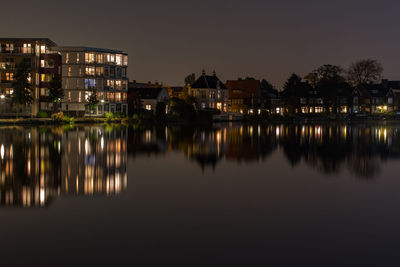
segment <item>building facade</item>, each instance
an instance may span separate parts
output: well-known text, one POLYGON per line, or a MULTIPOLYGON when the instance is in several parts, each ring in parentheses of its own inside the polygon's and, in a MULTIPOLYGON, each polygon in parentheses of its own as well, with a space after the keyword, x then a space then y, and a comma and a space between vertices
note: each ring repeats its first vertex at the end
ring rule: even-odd
POLYGON ((28 81, 31 85, 31 95, 34 101, 19 113, 24 116, 35 116, 42 106, 45 105, 47 90, 49 83, 55 75, 60 75, 61 71, 61 56, 54 48, 57 44, 47 38, 0 38, 0 116, 11 116, 16 113, 10 102, 10 97, 13 91, 12 84, 14 80, 18 65, 23 62, 30 70, 28 81))
POLYGON ((214 71, 213 76, 207 75, 203 71, 202 75, 189 87, 188 92, 189 95, 195 98, 196 103, 198 110, 216 109, 222 112, 227 112, 228 108, 229 92, 225 84, 221 82, 214 71))
POLYGON ((64 90, 64 98, 62 102, 61 108, 64 113, 70 114, 75 116, 96 115, 100 116, 107 112, 120 113, 127 113, 128 110, 127 101, 128 77, 127 79, 128 55, 122 51, 87 47, 56 47, 62 57, 62 87, 64 90), (90 110, 87 105, 89 97, 95 92, 99 101, 96 110, 90 110))
POLYGON ((226 86, 229 91, 229 111, 232 112, 246 114, 252 114, 258 109, 260 96, 260 80, 227 80, 226 86))

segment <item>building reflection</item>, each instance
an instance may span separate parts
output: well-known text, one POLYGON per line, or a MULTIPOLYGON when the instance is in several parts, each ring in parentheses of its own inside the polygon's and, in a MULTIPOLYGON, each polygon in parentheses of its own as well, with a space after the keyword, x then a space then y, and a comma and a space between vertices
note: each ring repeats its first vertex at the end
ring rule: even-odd
POLYGON ((57 128, 16 128, 2 128, 0 132, 0 205, 18 207, 45 207, 62 195, 86 195, 90 196, 98 194, 109 195, 114 195, 127 190, 127 154, 126 129, 112 129, 106 130, 102 127, 75 127, 71 129, 57 128))
POLYGON ((338 173, 345 170, 360 178, 374 178, 380 173, 382 164, 385 160, 390 158, 395 159, 400 157, 400 127, 335 124, 315 125, 299 125, 295 124, 279 125, 237 125, 228 124, 206 127, 174 126, 168 127, 130 128, 128 136, 128 153, 132 156, 144 155, 151 156, 163 155, 173 152, 183 153, 187 159, 197 163, 203 170, 207 168, 215 169, 222 161, 248 164, 266 161, 274 152, 281 151, 290 165, 294 168, 301 163, 305 164, 327 175, 338 173))

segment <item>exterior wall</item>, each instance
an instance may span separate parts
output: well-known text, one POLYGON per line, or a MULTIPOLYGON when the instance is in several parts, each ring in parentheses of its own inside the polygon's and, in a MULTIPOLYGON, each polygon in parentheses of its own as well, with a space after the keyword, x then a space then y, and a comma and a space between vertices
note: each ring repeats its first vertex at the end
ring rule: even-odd
POLYGON ((20 114, 26 116, 35 116, 40 108, 40 90, 48 85, 45 82, 51 80, 52 76, 60 72, 57 63, 59 61, 57 53, 55 53, 50 49, 56 44, 48 39, 17 39, 0 39, 0 116, 10 116, 15 115, 16 111, 12 107, 8 97, 12 91, 12 86, 13 78, 9 76, 14 76, 16 72, 16 66, 23 61, 27 62, 31 69, 30 75, 31 75, 30 81, 32 88, 33 103, 24 109, 20 114), (41 62, 52 57, 55 61, 54 68, 41 68, 41 62))
POLYGON ((258 102, 260 98, 260 81, 256 80, 228 80, 226 84, 229 91, 229 111, 237 113, 245 113, 245 114, 253 112, 258 106, 258 102))
POLYGON ((217 109, 221 111, 226 112, 228 111, 228 103, 229 95, 228 90, 224 89, 219 89, 197 88, 190 88, 189 90, 189 94, 195 98, 197 105, 198 109, 202 110, 209 109, 217 109))
POLYGON ((128 59, 127 54, 120 51, 91 48, 81 47, 59 47, 58 49, 62 55, 62 83, 65 95, 62 104, 62 111, 68 113, 79 116, 88 115, 101 115, 107 112, 119 112, 128 113, 127 100, 127 94, 128 84, 127 73, 128 59), (90 113, 86 106, 88 97, 96 91, 99 102, 96 110, 90 113))

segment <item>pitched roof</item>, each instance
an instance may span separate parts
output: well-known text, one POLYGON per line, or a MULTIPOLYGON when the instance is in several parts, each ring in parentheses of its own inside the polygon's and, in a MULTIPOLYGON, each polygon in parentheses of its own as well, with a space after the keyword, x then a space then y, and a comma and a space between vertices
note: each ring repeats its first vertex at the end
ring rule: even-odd
POLYGON ((372 97, 383 97, 387 95, 390 89, 385 87, 381 84, 363 84, 362 87, 365 88, 372 97))
POLYGON ((135 92, 139 93, 141 99, 157 99, 158 96, 162 90, 166 90, 163 88, 129 88, 129 92, 135 92))
POLYGON ((224 83, 223 83, 215 76, 206 75, 202 75, 190 86, 193 88, 199 88, 218 89, 227 89, 227 88, 224 83))

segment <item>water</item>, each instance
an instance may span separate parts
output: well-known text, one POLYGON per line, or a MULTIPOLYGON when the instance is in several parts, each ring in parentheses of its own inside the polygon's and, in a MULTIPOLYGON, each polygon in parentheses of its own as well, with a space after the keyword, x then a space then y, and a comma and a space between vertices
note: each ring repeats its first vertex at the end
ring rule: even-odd
POLYGON ((399 211, 400 189, 400 126, 335 124, 317 125, 227 125, 208 127, 132 127, 90 126, 39 128, 0 127, 0 261, 3 266, 198 266, 336 266, 340 265, 399 266, 398 245, 400 241, 400 215, 399 211))

